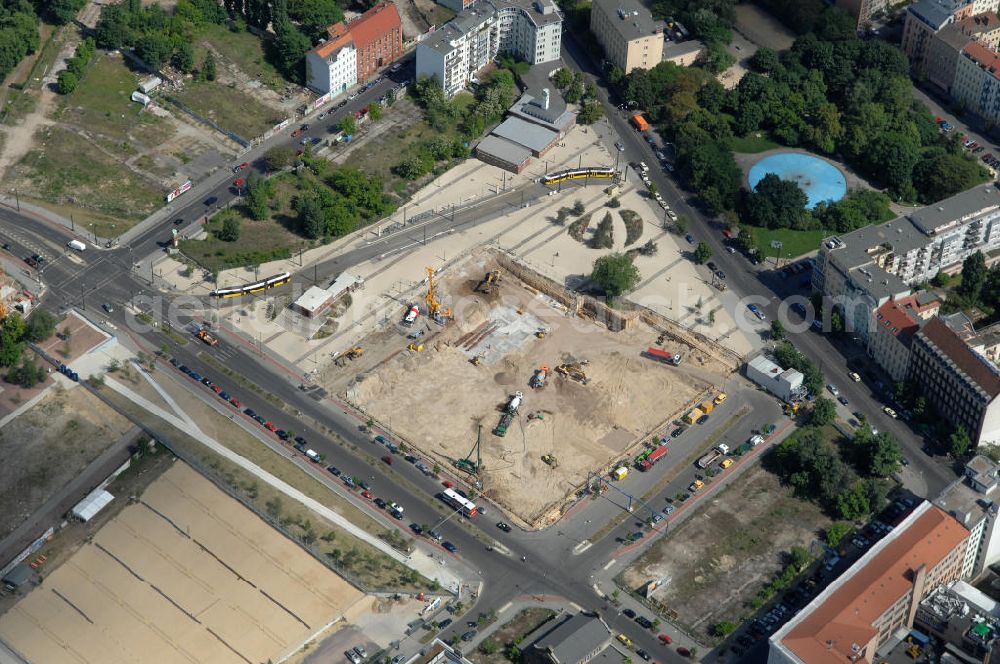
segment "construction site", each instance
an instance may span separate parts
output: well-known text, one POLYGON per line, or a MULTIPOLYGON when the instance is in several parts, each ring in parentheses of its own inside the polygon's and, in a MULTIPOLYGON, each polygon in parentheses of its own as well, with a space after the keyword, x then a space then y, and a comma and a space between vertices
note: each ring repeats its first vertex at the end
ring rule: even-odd
POLYGON ((482 248, 440 272, 427 267, 427 279, 381 328, 358 342, 342 359, 316 378, 325 388, 343 397, 361 413, 441 467, 477 486, 480 494, 502 506, 527 527, 543 527, 554 522, 593 472, 602 472, 643 445, 724 381, 736 364, 709 341, 676 328, 647 310, 617 311, 594 299, 573 293, 502 252, 482 248), (678 358, 677 364, 650 357, 646 350, 655 346, 678 358))

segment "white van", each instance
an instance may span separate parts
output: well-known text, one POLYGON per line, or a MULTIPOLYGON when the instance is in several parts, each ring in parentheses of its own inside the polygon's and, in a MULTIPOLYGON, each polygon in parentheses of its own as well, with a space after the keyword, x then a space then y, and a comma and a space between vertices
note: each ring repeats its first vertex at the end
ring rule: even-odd
POLYGON ((81 241, 75 239, 71 240, 67 243, 67 247, 81 252, 86 249, 86 245, 81 241))
POLYGON ((320 461, 320 457, 318 453, 311 449, 307 449, 305 453, 308 458, 313 462, 317 463, 320 461))

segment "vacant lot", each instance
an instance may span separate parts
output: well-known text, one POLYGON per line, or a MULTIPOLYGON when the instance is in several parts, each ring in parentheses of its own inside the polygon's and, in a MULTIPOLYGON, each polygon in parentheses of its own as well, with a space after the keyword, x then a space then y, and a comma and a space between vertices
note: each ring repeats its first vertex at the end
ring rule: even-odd
POLYGON ((198 114, 213 121, 224 129, 237 134, 248 140, 261 135, 284 117, 282 113, 262 103, 250 95, 216 81, 212 82, 188 82, 181 91, 170 94, 175 98, 198 114))
POLYGON ((292 208, 292 201, 297 191, 298 177, 293 174, 278 176, 272 179, 277 193, 271 204, 271 214, 267 219, 255 220, 245 214, 243 208, 238 206, 215 215, 203 228, 208 232, 204 239, 182 241, 181 248, 184 254, 198 262, 201 266, 211 271, 247 265, 254 265, 286 257, 301 248, 308 249, 314 244, 291 230, 296 214, 292 208), (214 234, 229 216, 235 216, 239 219, 241 230, 239 239, 232 242, 217 239, 214 234))
POLYGON ((131 424, 82 388, 65 389, 54 388, 38 403, 0 429, 0 458, 4 459, 0 472, 0 512, 4 517, 0 524, 0 538, 8 534, 52 495, 131 428, 131 424))
POLYGON ((345 614, 363 595, 187 466, 179 462, 147 488, 136 503, 124 509, 67 562, 45 576, 45 588, 37 588, 0 619, 0 636, 32 661, 119 662, 258 662, 285 657, 316 631, 345 614))
MULTIPOLYGON (((419 152, 420 146, 438 138, 451 140, 459 137, 458 126, 451 126, 445 133, 434 129, 423 118, 423 111, 407 98, 403 98, 392 105, 380 123, 392 122, 395 126, 351 150, 344 163, 383 179, 386 192, 392 192, 399 196, 401 201, 406 200, 434 177, 445 171, 447 167, 416 180, 409 180, 396 176, 391 169, 419 152)), ((474 102, 474 97, 462 91, 454 99, 457 104, 468 106, 474 102)))
POLYGON ((281 90, 287 83, 273 66, 265 58, 263 41, 248 31, 234 31, 223 26, 209 23, 199 27, 194 38, 195 63, 203 63, 205 55, 210 47, 220 58, 217 67, 227 70, 234 68, 249 80, 256 81, 273 90, 281 90))
POLYGON ((42 134, 35 147, 17 166, 17 187, 20 195, 59 211, 70 209, 77 210, 76 223, 104 238, 114 237, 155 210, 163 202, 163 193, 160 188, 131 172, 120 160, 97 149, 86 139, 73 131, 59 127, 42 129, 42 134))
POLYGON ((163 142, 173 134, 173 127, 169 121, 144 111, 142 105, 132 101, 130 97, 142 77, 128 68, 120 56, 109 54, 99 54, 87 69, 81 82, 74 92, 64 97, 53 118, 60 123, 73 126, 85 131, 100 146, 119 154, 123 159, 136 152, 137 147, 154 146, 163 142))
POLYGON ((775 477, 758 466, 750 470, 736 483, 732 484, 666 537, 660 540, 622 574, 622 580, 629 588, 638 589, 650 581, 669 578, 654 594, 654 599, 679 615, 677 621, 706 642, 713 640, 708 630, 719 621, 737 621, 752 611, 744 605, 785 566, 784 555, 794 546, 809 548, 822 530, 832 523, 816 505, 795 498, 790 489, 781 486, 775 477))
POLYGON ((589 320, 570 317, 505 272, 500 289, 488 296, 472 292, 485 273, 480 264, 471 264, 435 281, 439 296, 455 309, 455 322, 433 336, 441 328, 421 322, 417 327, 430 330, 423 353, 398 352, 407 345, 403 334, 413 328, 390 329, 359 342, 367 354, 345 371, 332 370, 323 380, 381 423, 443 465, 466 457, 474 446, 481 426, 481 452, 485 469, 483 493, 504 505, 529 524, 550 516, 564 498, 587 480, 588 475, 623 455, 645 435, 674 418, 720 376, 690 364, 669 368, 639 356, 657 337, 642 323, 627 331, 613 333, 589 320), (524 402, 504 437, 492 433, 513 393, 524 392, 524 402), (585 385, 553 372, 561 363, 582 362, 589 382, 585 385), (548 385, 532 390, 528 383, 541 367, 549 367, 548 385), (559 460, 557 469, 545 464, 541 457, 552 454, 559 460), (544 338, 535 337, 539 326, 548 330, 544 338))

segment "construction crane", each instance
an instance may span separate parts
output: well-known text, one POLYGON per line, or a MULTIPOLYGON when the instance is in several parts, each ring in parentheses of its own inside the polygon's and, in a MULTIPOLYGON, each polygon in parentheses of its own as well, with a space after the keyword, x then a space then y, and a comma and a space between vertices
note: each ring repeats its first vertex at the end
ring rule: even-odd
POLYGON ((436 297, 434 291, 433 277, 435 270, 431 267, 425 267, 428 277, 428 290, 425 299, 428 309, 428 313, 431 318, 440 324, 442 324, 453 316, 450 308, 443 308, 440 302, 436 297))

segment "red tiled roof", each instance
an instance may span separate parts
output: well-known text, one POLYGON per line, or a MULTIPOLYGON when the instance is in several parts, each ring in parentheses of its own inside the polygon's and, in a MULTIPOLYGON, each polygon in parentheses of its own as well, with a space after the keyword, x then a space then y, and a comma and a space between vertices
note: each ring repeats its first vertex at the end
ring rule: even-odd
POLYGON ((981 67, 991 73, 995 79, 1000 80, 1000 55, 996 52, 980 42, 974 41, 965 46, 963 52, 981 67))
POLYGON ((970 348, 955 331, 950 328, 941 318, 935 317, 922 328, 918 335, 925 337, 936 346, 966 375, 982 389, 992 397, 996 397, 1000 392, 1000 374, 989 365, 987 360, 981 357, 970 348))
POLYGON ((364 13, 361 17, 348 23, 347 28, 359 51, 364 49, 367 45, 377 40, 394 29, 401 29, 401 19, 394 3, 390 1, 384 1, 364 13))
POLYGON ((925 504, 917 509, 925 509, 903 531, 890 534, 891 540, 879 551, 847 572, 838 587, 819 605, 798 617, 798 621, 780 641, 800 660, 809 664, 843 664, 850 661, 853 644, 862 648, 878 636, 873 624, 912 587, 912 574, 922 566, 931 571, 969 536, 969 531, 938 507, 925 504))
POLYGON ((318 46, 312 51, 320 57, 326 58, 345 45, 353 43, 351 37, 346 31, 334 33, 335 26, 330 26, 328 29, 331 38, 324 43, 318 46))
POLYGON ((910 336, 919 328, 918 324, 911 315, 907 307, 912 299, 915 305, 916 296, 911 296, 898 300, 890 300, 876 310, 876 323, 879 328, 887 331, 898 338, 910 336))

